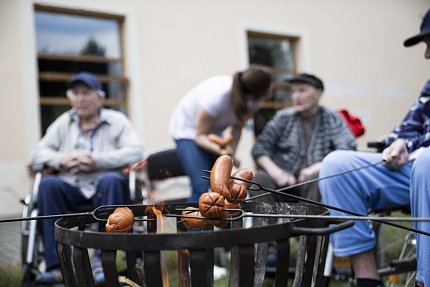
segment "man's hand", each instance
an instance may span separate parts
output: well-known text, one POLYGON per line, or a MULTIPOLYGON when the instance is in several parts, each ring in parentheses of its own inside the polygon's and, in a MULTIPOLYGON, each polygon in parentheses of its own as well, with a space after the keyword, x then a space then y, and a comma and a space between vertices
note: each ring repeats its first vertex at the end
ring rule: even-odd
POLYGON ((91 154, 86 152, 84 153, 76 153, 63 157, 61 161, 60 161, 62 169, 70 173, 75 174, 82 172, 86 173, 89 172, 93 171, 95 168, 95 161, 91 154))
POLYGON ((91 154, 87 153, 89 154, 82 154, 79 158, 79 168, 81 172, 90 172, 94 170, 96 164, 94 159, 91 154))
POLYGON ((267 171, 268 173, 279 187, 283 187, 293 185, 297 182, 295 177, 291 174, 282 169, 278 168, 274 169, 267 171))
POLYGON ((409 158, 409 155, 405 141, 402 139, 397 139, 388 147, 382 152, 382 159, 383 163, 388 169, 393 170, 398 170, 404 166, 407 162, 409 158))
POLYGON ((319 173, 321 166, 321 162, 319 162, 307 167, 303 168, 300 172, 298 179, 298 182, 303 182, 308 181, 316 177, 319 173))
POLYGON ((277 186, 282 187, 293 185, 296 183, 296 178, 292 175, 275 164, 272 159, 268 156, 264 155, 257 158, 257 162, 275 182, 277 186))
POLYGON ((61 169, 71 173, 77 173, 79 169, 79 159, 77 154, 70 154, 72 155, 67 155, 62 158, 60 162, 61 169))

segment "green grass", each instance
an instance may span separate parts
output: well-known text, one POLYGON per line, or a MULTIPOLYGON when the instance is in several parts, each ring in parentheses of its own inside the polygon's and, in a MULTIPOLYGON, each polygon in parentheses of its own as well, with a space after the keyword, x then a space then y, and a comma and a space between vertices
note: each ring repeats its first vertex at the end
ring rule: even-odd
POLYGON ((19 262, 14 262, 16 263, 6 263, 0 264, 0 286, 11 287, 17 287, 21 286, 22 275, 21 266, 19 262))

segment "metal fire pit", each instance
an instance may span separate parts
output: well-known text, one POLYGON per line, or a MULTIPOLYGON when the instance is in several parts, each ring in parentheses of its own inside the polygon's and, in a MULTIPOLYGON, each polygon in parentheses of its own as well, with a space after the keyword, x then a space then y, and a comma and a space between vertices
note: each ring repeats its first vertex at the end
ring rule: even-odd
MULTIPOLYGON (((253 219, 257 227, 245 228, 243 219, 231 221, 229 227, 214 231, 212 226, 204 230, 188 230, 178 221, 176 233, 155 234, 156 221, 148 221, 145 233, 136 231, 123 234, 114 234, 103 232, 105 223, 99 222, 100 232, 93 231, 88 227, 97 221, 92 215, 79 217, 62 218, 56 222, 55 236, 57 241, 57 249, 66 286, 95 286, 91 268, 88 249, 102 249, 102 264, 106 280, 105 286, 130 286, 119 283, 115 261, 117 250, 125 251, 127 267, 126 277, 140 286, 163 286, 161 251, 178 250, 178 271, 180 286, 213 286, 214 249, 220 247, 230 248, 231 252, 229 286, 261 286, 266 275, 265 266, 268 242, 277 241, 277 265, 275 275, 275 286, 287 286, 289 274, 290 238, 299 236, 299 241, 293 286, 321 286, 329 234, 353 225, 352 221, 333 222, 323 216, 317 219, 284 219, 272 224, 273 219, 265 218, 253 219)), ((321 207, 304 204, 280 203, 248 202, 242 204, 242 209, 247 212, 270 214, 319 215, 327 215, 327 210, 321 207)), ((150 206, 141 205, 131 207, 136 217, 155 218, 150 206)), ((156 207, 166 214, 180 214, 185 205, 167 205, 156 207)))

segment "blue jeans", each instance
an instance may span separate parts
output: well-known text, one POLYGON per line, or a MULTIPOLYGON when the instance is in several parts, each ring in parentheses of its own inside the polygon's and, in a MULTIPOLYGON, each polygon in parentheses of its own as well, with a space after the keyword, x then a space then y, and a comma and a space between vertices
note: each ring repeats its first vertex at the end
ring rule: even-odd
MULTIPOLYGON (((429 177, 430 163, 430 148, 421 154, 415 161, 410 161, 398 171, 392 171, 381 165, 360 170, 340 176, 319 181, 320 192, 325 203, 363 214, 367 214, 370 209, 387 208, 411 204, 412 217, 430 217, 430 181, 429 177)), ((332 234, 331 241, 337 256, 349 256, 369 250, 375 246, 375 235, 366 221, 356 221, 354 227, 332 234)), ((346 170, 353 169, 381 161, 381 154, 349 151, 334 151, 323 160, 320 177, 326 177, 346 170)), ((430 286, 430 236, 416 234, 417 242, 417 280, 423 282, 426 286, 430 286)), ((426 222, 414 223, 414 228, 430 232, 430 223, 426 222)), ((331 210, 330 215, 346 215, 340 212, 331 210)))
MULTIPOLYGON (((94 208, 101 205, 105 205, 124 204, 128 197, 128 183, 126 177, 119 173, 115 172, 108 172, 100 178, 96 188, 96 194, 89 200, 85 198, 77 187, 72 186, 55 176, 47 176, 42 178, 39 187, 37 203, 38 205, 38 215, 50 215, 67 213, 81 205, 92 205, 94 208)), ((45 253, 45 257, 47 270, 58 267, 59 263, 56 251, 56 244, 54 236, 54 224, 56 219, 43 220, 39 223, 41 228, 45 253)))
POLYGON ((210 176, 208 173, 203 172, 203 170, 211 170, 213 165, 217 159, 218 155, 209 152, 201 148, 196 144, 194 140, 184 139, 179 140, 175 140, 177 148, 177 153, 182 166, 186 174, 189 176, 191 184, 192 191, 191 195, 186 202, 192 203, 196 203, 199 199, 201 194, 208 191, 209 187, 209 180, 202 178, 203 175, 210 176))

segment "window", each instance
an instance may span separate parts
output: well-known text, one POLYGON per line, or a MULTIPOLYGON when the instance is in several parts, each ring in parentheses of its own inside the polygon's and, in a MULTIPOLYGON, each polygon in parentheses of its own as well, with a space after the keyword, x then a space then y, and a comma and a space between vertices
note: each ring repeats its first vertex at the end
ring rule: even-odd
POLYGON ((249 63, 262 65, 271 69, 274 75, 274 85, 273 93, 256 115, 254 118, 254 132, 256 136, 263 130, 264 126, 274 115, 278 110, 291 105, 291 93, 288 85, 284 81, 289 77, 297 73, 296 68, 296 44, 298 39, 292 37, 249 31, 247 32, 248 44, 249 63))
POLYGON ((125 19, 121 16, 64 9, 35 5, 35 21, 37 44, 37 54, 39 78, 38 79, 39 87, 42 134, 46 132, 47 127, 62 113, 70 108, 69 102, 66 96, 66 83, 73 75, 81 71, 86 71, 96 74, 101 83, 106 94, 105 106, 126 113, 127 109, 127 93, 128 81, 124 74, 124 57, 122 49, 122 26, 125 19))

